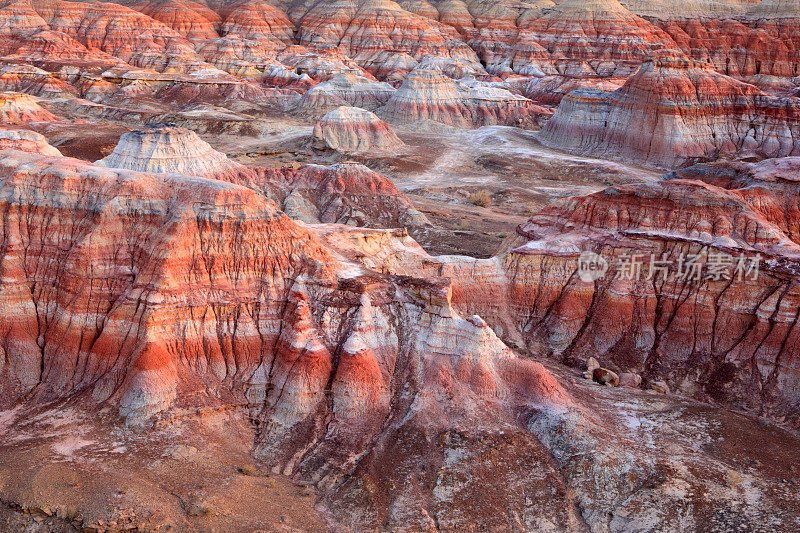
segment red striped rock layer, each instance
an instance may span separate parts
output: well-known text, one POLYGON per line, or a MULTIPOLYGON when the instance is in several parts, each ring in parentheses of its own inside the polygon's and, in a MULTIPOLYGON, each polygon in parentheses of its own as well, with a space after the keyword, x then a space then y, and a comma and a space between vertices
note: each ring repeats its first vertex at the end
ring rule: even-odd
POLYGON ((60 1, 6 0, 0 4, 1 51, 14 59, 53 65, 68 63, 111 67, 122 62, 158 70, 192 71, 207 61, 227 71, 248 76, 264 69, 272 55, 297 42, 310 48, 312 55, 341 54, 340 62, 323 61, 314 69, 324 80, 343 63, 357 64, 383 79, 398 81, 427 57, 451 60, 464 72, 527 75, 560 75, 573 78, 629 76, 654 50, 667 50, 713 64, 718 71, 736 76, 764 75, 797 76, 798 13, 790 2, 762 2, 748 9, 746 3, 685 2, 681 5, 658 6, 651 3, 598 0, 537 1, 532 3, 469 1, 464 3, 444 1, 395 3, 372 0, 343 0, 333 3, 297 2, 288 7, 277 7, 262 0, 236 0, 209 3, 186 0, 125 0, 89 3, 60 1))
POLYGON ((220 331, 222 343, 205 344, 206 319, 192 320, 211 311, 240 314, 245 310, 234 303, 241 291, 257 290, 267 302, 281 302, 287 293, 286 277, 268 281, 262 274, 277 268, 299 276, 305 271, 312 279, 330 280, 332 275, 324 269, 325 252, 303 231, 253 191, 214 180, 160 177, 103 168, 64 158, 45 158, 17 152, 3 152, 2 161, 5 236, 2 299, 6 302, 2 328, 4 352, 2 379, 5 406, 31 391, 44 396, 64 395, 87 389, 100 401, 114 396, 125 415, 161 408, 174 398, 183 372, 233 379, 245 367, 256 368, 264 352, 252 324, 267 328, 281 319, 277 308, 255 304, 239 321, 239 336, 220 331), (243 270, 231 248, 240 232, 253 233, 241 253, 260 260, 243 270), (40 251, 38 261, 28 252, 34 248, 40 251), (218 295, 206 301, 202 295, 218 295))
POLYGON ((590 196, 574 198, 540 212, 518 230, 530 242, 509 252, 502 259, 511 280, 509 298, 519 320, 518 327, 529 348, 577 364, 592 356, 613 370, 641 372, 650 381, 664 380, 685 393, 796 416, 800 413, 798 362, 800 291, 796 279, 800 268, 800 242, 797 223, 800 206, 800 187, 797 180, 800 160, 788 159, 754 165, 727 164, 693 167, 659 183, 610 189, 590 196), (596 282, 584 282, 576 273, 579 251, 590 250, 603 255, 610 265, 607 275, 596 282), (703 269, 698 280, 679 276, 680 258, 700 253, 703 269), (631 254, 639 254, 644 265, 641 276, 627 276, 622 265, 631 254), (741 255, 751 264, 760 255, 758 276, 735 273, 741 255), (659 265, 670 267, 667 274, 659 270, 649 277, 651 253, 659 265), (714 265, 726 264, 725 275, 714 276, 714 265), (717 260, 715 254, 734 258, 717 260))
POLYGON ((527 99, 503 89, 488 86, 476 85, 472 87, 460 85, 436 70, 418 69, 408 74, 399 89, 393 94, 379 114, 390 122, 403 123, 411 123, 422 120, 430 120, 458 127, 477 127, 496 124, 526 127, 536 127, 541 117, 548 116, 550 112, 527 99))
POLYGON ((405 145, 394 132, 389 125, 370 112, 359 108, 342 106, 328 113, 314 125, 313 146, 320 148, 327 148, 346 153, 362 152, 372 150, 396 149, 405 145))
POLYGON ((28 130, 0 130, 0 150, 19 150, 25 152, 37 153, 48 156, 62 156, 59 150, 49 144, 44 136, 38 133, 28 130))
POLYGON ((4 92, 0 94, 0 123, 8 125, 19 125, 34 122, 46 122, 55 121, 56 117, 51 113, 40 106, 35 98, 22 93, 4 92))
POLYGON ((69 2, 61 0, 49 0, 32 2, 28 0, 5 0, 0 9, 6 24, 5 33, 22 43, 15 53, 28 59, 49 62, 77 60, 94 60, 112 65, 121 61, 140 67, 154 68, 161 71, 169 69, 183 70, 200 63, 190 43, 175 31, 143 14, 120 5, 100 2, 96 3, 69 2))
MULTIPOLYGON (((287 472, 302 472, 330 488, 367 452, 379 463, 390 462, 398 431, 419 444, 418 436, 462 428, 497 435, 514 453, 544 461, 548 454, 519 419, 518 413, 567 408, 573 402, 540 364, 517 358, 479 317, 462 318, 450 305, 450 282, 378 275, 339 260, 317 239, 252 190, 219 181, 106 169, 74 160, 7 151, 0 154, 0 199, 3 216, 0 301, 5 311, 0 319, 0 387, 3 406, 78 396, 86 402, 116 406, 130 423, 174 406, 191 407, 202 397, 228 405, 246 404, 259 427, 256 451, 269 463, 287 472)), ((574 511, 565 500, 543 506, 526 500, 522 487, 564 491, 556 475, 547 481, 525 477, 506 487, 481 479, 481 486, 492 485, 496 499, 566 527, 574 511)), ((380 505, 386 497, 411 515, 425 516, 422 500, 433 497, 429 486, 411 477, 406 486, 424 499, 407 501, 388 491, 360 495, 359 506, 380 505)), ((498 520, 498 511, 453 501, 441 504, 467 513, 454 525, 498 520)), ((335 518, 371 528, 385 519, 334 511, 335 518)), ((355 493, 352 486, 329 492, 334 501, 355 493)), ((390 476, 404 476, 405 469, 395 466, 384 470, 390 476)), ((387 520, 397 526, 408 522, 402 514, 387 520)), ((464 485, 475 490, 478 480, 464 485)))
POLYGON ((800 74, 798 70, 797 49, 800 42, 800 30, 798 24, 800 13, 797 13, 794 19, 788 20, 688 20, 671 21, 662 23, 664 29, 690 57, 701 62, 710 63, 718 72, 737 77, 744 77, 762 74, 785 77, 793 77, 800 74))
POLYGON ((327 167, 320 165, 304 165, 297 168, 267 169, 253 169, 260 175, 258 180, 248 184, 273 199, 291 218, 309 223, 335 223, 374 228, 419 228, 429 223, 423 214, 414 208, 409 199, 387 178, 358 163, 346 162, 327 167))
MULTIPOLYGON (((404 54, 418 61, 428 55, 451 57, 479 67, 480 63, 474 51, 462 41, 459 35, 453 28, 430 19, 413 15, 394 2, 382 0, 341 0, 331 3, 313 3, 300 21, 298 35, 300 43, 307 46, 338 46, 366 70, 389 77, 386 67, 387 62, 393 54, 404 54)), ((399 72, 403 74, 416 66, 412 64, 399 72)))
POLYGON ((798 76, 797 48, 800 41, 798 26, 800 11, 795 0, 762 0, 762 1, 717 3, 708 7, 699 2, 697 6, 675 6, 671 9, 659 9, 656 4, 648 14, 648 18, 665 30, 688 56, 700 61, 711 63, 719 72, 738 77, 746 77, 760 74, 787 77, 798 76), (719 10, 727 7, 731 10, 727 13, 708 15, 710 9, 719 10))
POLYGON ((662 59, 646 64, 619 89, 610 93, 594 90, 575 91, 563 99, 556 113, 543 130, 540 138, 546 145, 565 149, 572 152, 637 162, 656 167, 673 168, 685 163, 726 154, 766 157, 780 157, 800 153, 800 108, 792 98, 777 98, 768 96, 753 86, 715 72, 695 63, 679 59, 662 59))
POLYGON ((293 26, 284 12, 277 7, 262 0, 234 0, 226 2, 218 2, 207 5, 203 2, 194 2, 190 0, 119 0, 115 3, 122 4, 137 10, 170 27, 188 39, 194 41, 203 41, 233 34, 245 39, 258 41, 274 49, 281 49, 292 40, 293 26))
POLYGON ((329 80, 313 87, 305 93, 298 104, 296 111, 307 116, 321 116, 341 106, 351 106, 374 111, 386 104, 390 97, 395 93, 395 89, 387 83, 376 81, 350 73, 339 73, 329 80))
POLYGON ((64 97, 70 95, 77 95, 79 91, 74 87, 46 71, 29 65, 7 65, 0 69, 0 91, 19 92, 38 97, 64 97))
POLYGON ((615 0, 566 0, 543 12, 541 16, 523 24, 514 46, 515 52, 512 63, 523 64, 515 70, 524 74, 555 73, 578 77, 589 75, 605 77, 624 77, 631 74, 654 50, 672 49, 676 48, 666 33, 627 10, 615 0))
POLYGON ((800 294, 797 278, 800 267, 800 158, 782 158, 756 164, 736 163, 705 164, 678 171, 655 183, 612 188, 595 194, 566 200, 541 211, 519 229, 516 243, 495 258, 485 260, 428 256, 408 235, 353 228, 352 235, 331 232, 322 238, 340 254, 371 269, 396 273, 447 277, 453 280, 453 305, 463 314, 480 313, 507 342, 525 347, 538 357, 550 357, 581 368, 590 356, 617 372, 634 372, 644 376, 646 384, 662 380, 681 393, 726 404, 800 419, 800 378, 798 313, 800 294), (585 282, 578 273, 578 258, 585 249, 602 255, 609 265, 605 277, 585 282), (680 261, 699 254, 700 278, 679 275, 680 261), (634 255, 640 266, 639 276, 624 268, 634 255), (651 258, 666 270, 649 275, 651 258), (757 273, 746 270, 757 262, 757 273), (744 268, 737 274, 740 259, 744 268))

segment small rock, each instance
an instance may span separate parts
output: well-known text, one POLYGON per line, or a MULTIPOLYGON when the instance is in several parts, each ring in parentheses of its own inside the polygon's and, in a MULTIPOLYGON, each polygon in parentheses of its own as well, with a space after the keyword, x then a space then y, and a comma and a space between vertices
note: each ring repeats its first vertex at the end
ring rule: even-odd
POLYGON ((591 371, 586 371, 582 373, 582 376, 584 379, 591 380, 593 379, 593 375, 591 371))
POLYGON ((592 373, 594 381, 603 384, 615 387, 619 386, 620 382, 620 378, 617 374, 610 370, 602 368, 595 368, 592 373))
POLYGON ((670 390, 666 382, 662 381, 658 381, 649 383, 649 388, 652 390, 662 394, 668 394, 670 390))
POLYGON ((642 377, 638 374, 630 372, 624 372, 619 375, 619 382, 620 386, 636 388, 640 386, 642 382, 642 377))
POLYGON ((586 364, 587 370, 588 372, 592 372, 596 369, 600 368, 600 365, 598 361, 593 357, 589 357, 586 364))

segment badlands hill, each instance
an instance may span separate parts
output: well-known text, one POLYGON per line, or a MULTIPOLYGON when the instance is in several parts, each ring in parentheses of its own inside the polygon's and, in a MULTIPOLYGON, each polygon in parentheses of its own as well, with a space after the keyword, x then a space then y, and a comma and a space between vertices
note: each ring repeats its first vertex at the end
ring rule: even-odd
POLYGON ((799 342, 800 202, 800 7, 795 0, 334 0, 0 0, 0 531, 800 531, 800 499, 793 450, 800 448, 799 342))
MULTIPOLYGON (((654 183, 610 189, 558 203, 534 215, 507 250, 493 259, 428 255, 403 231, 365 228, 361 219, 345 225, 295 222, 266 197, 283 189, 286 214, 290 196, 303 197, 323 214, 336 204, 373 213, 408 213, 409 204, 388 180, 359 165, 250 171, 228 179, 106 167, 47 153, 23 152, 13 147, 0 152, 5 267, 3 333, 2 395, 5 434, 25 442, 25 454, 8 444, 3 468, 27 472, 38 466, 33 457, 52 444, 81 474, 74 483, 52 467, 27 480, 0 485, 2 496, 51 525, 144 527, 252 524, 268 510, 219 514, 224 496, 237 489, 241 505, 259 495, 258 475, 305 481, 318 509, 336 527, 461 528, 502 522, 512 529, 640 526, 652 520, 651 500, 659 501, 658 523, 732 523, 698 507, 687 517, 678 513, 686 497, 660 488, 665 484, 714 489, 702 497, 713 509, 730 504, 733 480, 709 487, 707 480, 743 473, 727 452, 696 452, 697 424, 722 423, 733 438, 765 430, 756 423, 726 421, 700 410, 689 419, 657 418, 661 438, 632 446, 638 427, 681 405, 630 389, 622 396, 564 376, 519 352, 569 363, 596 356, 607 371, 642 376, 645 385, 677 390, 686 396, 793 418, 797 412, 792 359, 797 302, 792 280, 800 238, 790 216, 797 200, 796 159, 693 167, 654 183), (575 277, 576 258, 585 246, 621 260, 628 249, 670 254, 723 252, 753 260, 757 252, 767 257, 757 281, 731 276, 688 288, 679 281, 630 281, 613 275, 591 284, 575 277), (186 485, 165 466, 191 465, 211 441, 235 458, 251 448, 260 473, 217 458, 207 466, 241 489, 186 485), (127 502, 138 502, 146 492, 157 497, 176 493, 183 509, 119 514, 127 502), (63 498, 76 491, 50 492, 46 483, 72 483, 90 498, 72 512, 63 498), (109 490, 79 480, 96 478, 120 486, 119 504, 106 509, 94 503, 109 490), (126 447, 127 470, 107 468, 115 460, 110 445, 126 447), (162 489, 147 488, 148 468, 159 468, 162 489), (654 488, 641 488, 641 480, 658 475, 654 488), (145 466, 153 453, 168 463, 145 466), (638 423, 633 427, 615 422, 626 415, 638 423), (750 372, 755 359, 767 374, 750 372), (693 468, 677 470, 672 457, 693 468), (602 481, 621 468, 629 474, 602 481), (59 415, 76 421, 59 427, 59 415)), ((750 480, 762 496, 758 506, 744 506, 738 523, 752 524, 768 516, 781 525, 800 520, 774 493, 789 469, 760 452, 774 470, 750 480)), ((160 164, 167 147, 184 148, 194 136, 159 125, 124 137, 121 148, 149 146, 154 157, 120 158, 141 165, 160 164)), ((792 434, 770 430, 775 446, 794 445, 792 434)), ((3 520, 24 525, 26 513, 2 512, 3 520)), ((297 507, 284 507, 283 520, 298 520, 297 507)))
POLYGON ((646 63, 615 92, 605 92, 594 89, 584 89, 573 92, 563 99, 556 113, 546 126, 540 137, 545 144, 578 153, 597 155, 614 159, 636 161, 657 167, 670 168, 698 160, 712 160, 722 154, 764 158, 800 155, 800 102, 797 98, 771 97, 753 86, 716 72, 705 65, 683 59, 665 58, 646 63))
MULTIPOLYGON (((794 284, 799 237, 791 216, 797 205, 796 159, 693 167, 657 182, 610 189, 557 203, 532 216, 506 251, 491 259, 428 255, 403 231, 295 221, 267 198, 269 190, 287 189, 308 199, 324 190, 329 202, 381 213, 373 192, 383 190, 386 213, 398 212, 405 200, 388 180, 357 165, 277 171, 250 169, 242 185, 214 178, 103 167, 65 157, 11 149, 0 151, 0 191, 4 200, 4 303, 1 377, 5 471, 35 473, 0 486, 4 499, 20 507, 0 513, 6 524, 24 525, 34 515, 50 527, 199 527, 210 524, 255 527, 271 511, 308 529, 318 512, 336 527, 446 529, 502 523, 513 530, 648 527, 656 500, 659 524, 734 523, 713 513, 744 491, 737 479, 746 479, 761 496, 758 505, 741 505, 735 522, 749 527, 765 519, 793 528, 800 519, 778 494, 790 469, 770 448, 697 452, 697 440, 760 438, 778 451, 799 442, 790 432, 712 411, 698 400, 738 406, 796 420, 793 363, 797 303, 794 284), (617 260, 634 251, 674 254, 722 252, 748 260, 768 255, 757 280, 733 270, 690 287, 666 275, 662 281, 617 279, 615 260, 607 278, 587 283, 575 275, 577 255, 587 246, 617 260), (681 391, 684 399, 577 382, 552 362, 582 363, 591 353, 609 372, 642 377, 644 386, 681 391), (681 514, 687 495, 667 489, 676 484, 704 494, 690 515, 681 514), (278 512, 260 499, 266 477, 286 504, 278 512), (142 500, 146 494, 160 500, 172 493, 179 503, 158 512, 142 500), (67 459, 69 471, 35 459, 47 450, 67 459), (768 461, 769 469, 753 475, 739 454, 768 461), (202 460, 207 478, 174 474, 202 460), (638 439, 642 424, 655 424, 656 440, 638 439), (305 496, 291 496, 288 479, 306 484, 305 496), (201 459, 211 442, 226 454, 214 459, 201 459), (251 451, 257 468, 230 463, 251 451), (112 468, 118 456, 123 446, 127 469, 112 468), (112 507, 98 505, 121 484, 112 507), (548 367, 519 353, 551 359, 548 367), (313 495, 316 508, 296 503, 313 495), (767 373, 752 373, 753 360, 767 373), (73 493, 85 498, 70 508, 73 493)), ((155 147, 182 146, 178 131, 154 137, 155 147)), ((127 137, 122 146, 140 146, 129 141, 162 126, 127 137)))
POLYGON ((401 147, 403 143, 388 125, 371 112, 359 108, 342 106, 324 115, 314 126, 314 145, 323 148, 329 148, 344 152, 356 152, 401 147))

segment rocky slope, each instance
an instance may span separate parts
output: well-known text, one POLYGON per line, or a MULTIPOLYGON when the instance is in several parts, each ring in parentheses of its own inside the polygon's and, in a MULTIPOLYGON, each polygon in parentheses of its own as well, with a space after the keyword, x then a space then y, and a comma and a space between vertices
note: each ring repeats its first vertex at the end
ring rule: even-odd
POLYGON ((121 63, 163 71, 191 71, 209 62, 230 72, 255 73, 288 46, 301 44, 314 54, 334 53, 385 80, 398 81, 429 57, 455 62, 475 73, 541 75, 620 77, 630 74, 655 50, 673 50, 703 62, 710 61, 719 72, 739 76, 762 74, 796 77, 798 62, 794 54, 798 41, 796 4, 785 0, 662 3, 616 0, 511 2, 466 1, 394 2, 341 0, 333 3, 295 2, 274 4, 259 0, 231 0, 219 2, 120 0, 113 2, 83 2, 6 0, 0 6, 6 53, 30 62, 117 65, 121 63))
POLYGON ((55 121, 56 117, 51 113, 40 106, 37 102, 35 98, 22 93, 0 92, 0 120, 3 124, 12 125, 20 125, 35 122, 44 122, 55 121))
POLYGON ((796 417, 799 412, 794 358, 797 330, 798 288, 795 281, 800 251, 796 223, 799 160, 790 157, 756 164, 722 163, 694 167, 669 175, 659 183, 609 189, 597 194, 571 199, 540 212, 518 231, 527 242, 503 256, 504 269, 514 275, 509 295, 518 313, 517 329, 533 351, 544 350, 573 364, 593 355, 617 371, 636 371, 652 382, 663 380, 683 392, 724 402, 796 417), (604 256, 608 272, 597 280, 583 279, 576 272, 579 254, 586 249, 604 256))
POLYGON ((18 150, 26 152, 36 153, 48 156, 62 156, 59 150, 49 144, 44 136, 35 132, 27 130, 0 130, 0 150, 18 150))
POLYGON ((341 106, 351 106, 373 111, 383 106, 395 92, 395 88, 384 82, 378 82, 350 73, 339 73, 328 81, 319 84, 308 90, 302 97, 298 105, 297 111, 304 115, 313 117, 320 116, 341 106))
POLYGON ((319 47, 336 46, 341 48, 362 67, 382 78, 401 77, 416 66, 423 57, 430 55, 452 58, 480 67, 476 54, 461 38, 453 28, 437 21, 408 12, 395 2, 380 0, 366 2, 362 0, 340 0, 330 3, 310 3, 306 12, 302 14, 298 35, 300 44, 319 47), (404 65, 392 66, 399 56, 407 57, 409 61, 404 65))
POLYGON ((692 397, 797 420, 800 415, 800 398, 795 394, 798 290, 795 280, 800 258, 800 234, 796 224, 799 158, 785 158, 756 163, 721 163, 697 165, 665 176, 662 181, 610 188, 591 195, 568 198, 542 210, 518 229, 518 236, 498 257, 482 260, 446 256, 430 257, 408 238, 373 237, 383 244, 361 248, 360 240, 326 237, 326 242, 347 257, 373 269, 408 275, 445 276, 453 280, 453 305, 463 313, 479 313, 509 343, 537 356, 547 356, 580 368, 590 356, 616 372, 643 375, 645 388, 659 382, 692 397), (586 251, 603 257, 597 276, 578 268, 586 251))
MULTIPOLYGON (((451 306, 448 281, 381 276, 337 259, 312 233, 296 224, 252 190, 215 180, 107 169, 70 159, 7 151, 0 156, 6 235, 3 260, 6 281, 0 294, 10 312, 3 316, 2 406, 8 408, 24 398, 28 405, 81 395, 88 404, 115 406, 128 423, 141 423, 157 413, 192 406, 194 395, 215 389, 221 396, 209 405, 245 403, 260 428, 256 442, 257 455, 280 470, 306 472, 322 487, 332 488, 358 457, 368 451, 376 464, 391 460, 390 441, 419 445, 417 435, 464 427, 491 432, 503 427, 512 433, 491 438, 544 458, 544 449, 514 415, 520 409, 561 410, 573 401, 542 365, 516 357, 479 317, 462 318, 451 306), (25 219, 28 231, 18 231, 25 219)), ((430 523, 425 501, 434 497, 443 513, 466 509, 459 499, 443 498, 413 477, 404 481, 409 493, 391 491, 393 516, 333 514, 356 525, 430 523), (409 494, 424 495, 423 500, 408 499, 409 494)), ((542 515, 565 526, 577 520, 569 500, 530 504, 517 490, 499 483, 499 498, 533 518, 542 515)), ((382 490, 370 497, 355 486, 367 480, 359 474, 329 493, 335 501, 359 496, 361 509, 380 504, 382 490)), ((451 518, 454 524, 493 519, 497 510, 474 507, 468 515, 451 518)), ((522 486, 559 488, 558 480, 520 479, 522 486)), ((464 452, 481 454, 481 438, 459 443, 464 452)), ((468 482, 464 498, 478 488, 468 482)), ((445 451, 450 443, 433 445, 445 451)))
POLYGON ((713 159, 723 154, 751 157, 781 157, 800 153, 799 139, 798 104, 794 98, 777 98, 768 96, 755 87, 718 73, 701 64, 677 58, 663 58, 646 64, 620 88, 611 93, 591 89, 575 91, 562 100, 557 112, 543 130, 540 139, 545 144, 578 153, 635 161, 655 167, 672 168, 688 162, 713 159))
POLYGON ((792 451, 800 447, 800 396, 797 391, 800 162, 798 156, 798 8, 796 0, 528 0, 91 0, 0 0, 0 91, 0 141, 0 530, 305 531, 800 531, 800 506, 792 451), (465 251, 483 258, 429 255, 430 250, 465 251), (678 168, 665 177, 637 166, 678 168))
POLYGON ((273 200, 293 219, 313 224, 322 223, 334 223, 373 228, 407 228, 412 231, 419 230, 428 224, 427 219, 416 209, 408 198, 387 178, 356 162, 346 162, 329 166, 311 165, 273 169, 254 169, 259 177, 248 185, 273 200))
MULTIPOLYGON (((492 260, 427 256, 405 232, 295 223, 255 190, 219 180, 106 168, 67 158, 7 150, 0 153, 4 277, 0 385, 4 410, 0 432, 4 471, 31 473, 10 484, 3 475, 0 495, 17 507, 0 509, 0 520, 11 527, 26 526, 34 513, 46 527, 229 527, 275 511, 263 499, 262 479, 272 470, 270 498, 289 498, 283 475, 307 483, 330 527, 462 530, 473 526, 511 529, 610 530, 707 523, 723 528, 768 523, 791 528, 798 522, 782 495, 789 468, 778 459, 780 447, 796 443, 788 433, 672 398, 577 383, 513 352, 495 332, 514 338, 501 319, 512 316, 526 352, 580 358, 582 347, 609 347, 599 358, 613 368, 643 364, 646 378, 694 382, 723 403, 740 396, 754 376, 745 366, 779 358, 763 389, 765 407, 788 402, 791 362, 790 267, 798 229, 784 225, 783 209, 796 208, 796 160, 696 168, 657 184, 609 191, 548 208, 519 230, 521 238, 534 240, 492 260), (727 325, 702 368, 678 341, 693 330, 692 316, 714 321, 713 293, 675 300, 672 284, 647 301, 649 283, 603 287, 576 280, 573 245, 583 240, 615 250, 620 246, 721 246, 783 258, 766 266, 759 284, 719 283, 720 297, 739 299, 762 287, 760 311, 730 304, 718 323, 727 325), (714 447, 753 434, 761 435, 758 476, 747 461, 755 451, 714 447), (635 363, 615 350, 635 340, 654 340, 652 358, 635 363), (259 473, 220 458, 204 459, 209 446, 229 459, 253 447, 259 473), (611 208, 623 192, 629 200, 616 232, 607 230, 611 208), (663 202, 686 200, 685 188, 704 189, 692 207, 663 211, 663 202), (198 461, 206 465, 187 485, 173 473, 198 461), (140 500, 168 494, 176 500, 155 513, 140 500), (668 233, 637 233, 647 215, 668 233), (120 485, 112 510, 92 503, 120 485), (729 347, 738 327, 745 331, 738 348, 729 347), (45 458, 47 453, 67 462, 64 471, 45 458), (69 499, 77 487, 93 500, 69 499), (691 373, 698 367, 709 373, 706 381, 691 373), (713 216, 721 221, 707 229, 702 221, 713 216), (126 469, 105 467, 122 459, 126 469), (258 508, 241 507, 256 496, 258 508), (693 510, 680 513, 689 496, 693 510), (487 321, 469 310, 483 308, 487 321)), ((352 200, 356 182, 364 185, 363 203, 374 197, 377 181, 366 182, 363 169, 308 166, 285 175, 309 188, 352 200)), ((310 507, 286 503, 279 514, 293 524, 305 512, 304 529, 320 529, 310 507)))

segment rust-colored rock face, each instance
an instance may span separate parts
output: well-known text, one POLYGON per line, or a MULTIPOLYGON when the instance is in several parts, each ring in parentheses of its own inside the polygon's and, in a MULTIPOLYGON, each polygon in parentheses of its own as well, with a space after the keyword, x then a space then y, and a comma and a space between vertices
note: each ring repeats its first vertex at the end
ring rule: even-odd
POLYGON ((557 112, 542 132, 541 139, 545 144, 584 154, 636 161, 656 167, 673 168, 688 162, 713 158, 721 154, 766 157, 780 157, 800 154, 800 118, 798 104, 793 98, 775 98, 762 93, 758 88, 718 73, 702 65, 682 59, 668 58, 647 63, 618 90, 608 93, 597 90, 583 90, 572 93, 562 101, 557 112))
POLYGON ((392 181, 361 164, 354 162, 345 162, 327 167, 320 165, 304 165, 297 168, 265 169, 255 169, 260 178, 250 183, 252 187, 274 200, 291 218, 311 224, 328 223, 344 224, 352 226, 378 228, 408 228, 413 230, 421 228, 428 224, 426 217, 416 209, 407 197, 399 191, 392 181))
POLYGON ((18 150, 26 152, 36 153, 48 156, 61 156, 60 151, 49 144, 44 136, 35 132, 27 130, 0 130, 0 150, 18 150))
POLYGON ((298 110, 303 114, 311 116, 321 116, 341 106, 357 107, 371 111, 375 111, 384 105, 395 92, 394 88, 387 83, 374 81, 362 76, 350 73, 339 73, 329 80, 313 87, 304 94, 298 105, 298 110))
POLYGON ((426 55, 441 56, 461 60, 479 67, 479 61, 474 51, 464 42, 453 28, 432 19, 408 12, 392 1, 382 0, 367 2, 346 0, 329 3, 314 4, 304 15, 299 28, 300 43, 309 46, 338 46, 367 70, 386 76, 408 72, 426 55), (391 68, 392 56, 398 53, 407 56, 412 62, 410 66, 400 65, 396 68, 391 68), (403 28, 399 33, 396 28, 403 28))
MULTIPOLYGON (((0 377, 5 408, 23 399, 49 401, 81 394, 94 405, 114 405, 129 423, 140 422, 160 411, 191 404, 193 394, 212 387, 240 399, 264 428, 256 442, 258 456, 277 468, 316 473, 324 486, 351 469, 350 459, 369 451, 374 462, 390 461, 392 453, 385 448, 399 434, 415 440, 414 434, 462 426, 508 427, 533 455, 543 456, 542 446, 514 416, 522 408, 565 409, 573 400, 540 364, 518 358, 478 316, 462 318, 451 305, 449 281, 380 276, 338 258, 320 240, 250 189, 216 180, 108 169, 69 159, 7 150, 1 156, 4 239, 2 303, 3 359, 0 377), (297 446, 311 447, 298 463, 297 446), (386 417, 401 415, 387 432, 386 417), (87 283, 86 279, 105 279, 107 283, 87 283)), ((397 501, 409 516, 392 517, 390 523, 407 524, 411 517, 424 518, 423 500, 404 504, 401 493, 369 496, 349 485, 331 492, 331 498, 365 497, 362 506, 379 505, 383 496, 397 501)), ((568 524, 575 520, 570 503, 562 502, 541 510, 555 523, 568 524)), ((408 479, 409 487, 427 498, 439 498, 426 484, 408 479)), ((499 497, 516 506, 530 506, 508 486, 499 497)), ((336 516, 363 526, 377 523, 371 518, 349 518, 336 516)), ((492 515, 476 514, 474 520, 492 519, 492 515)), ((497 437, 511 447, 515 441, 497 437)))
POLYGON ((771 75, 788 77, 797 76, 798 14, 794 3, 777 1, 683 2, 679 3, 602 0, 581 1, 485 2, 480 0, 420 2, 343 1, 319 3, 298 2, 285 5, 257 0, 231 0, 220 2, 197 2, 189 0, 118 0, 114 2, 92 2, 5 0, 0 8, 0 24, 4 29, 3 47, 10 55, 29 62, 72 62, 110 66, 121 63, 163 71, 192 71, 207 61, 226 70, 252 74, 262 69, 273 55, 298 43, 315 54, 341 54, 339 65, 348 63, 389 81, 399 81, 428 58, 444 59, 472 72, 496 75, 520 74, 528 76, 559 75, 568 78, 629 76, 653 52, 668 50, 713 65, 717 71, 734 76, 771 75))
POLYGON ((594 356, 617 371, 642 373, 647 381, 666 381, 679 390, 728 402, 742 402, 758 409, 774 409, 784 413, 797 411, 796 372, 798 295, 796 277, 800 241, 797 224, 800 159, 787 157, 756 164, 722 163, 692 167, 669 175, 658 183, 609 189, 597 194, 571 199, 536 214, 518 233, 530 241, 504 256, 505 267, 515 275, 510 294, 513 308, 524 311, 525 323, 520 325, 524 341, 550 351, 554 356, 575 362, 594 356), (608 269, 603 276, 579 276, 579 256, 584 249, 603 256, 608 269), (536 279, 533 291, 527 284, 536 279))
POLYGON ((35 98, 22 93, 17 93, 5 92, 0 94, 0 120, 3 124, 12 125, 21 125, 26 123, 55 121, 56 117, 51 113, 40 106, 37 102, 35 98))
POLYGON ((795 457, 800 438, 800 4, 788 0, 0 0, 0 531, 500 531, 505 532, 800 531, 800 504, 795 457))

